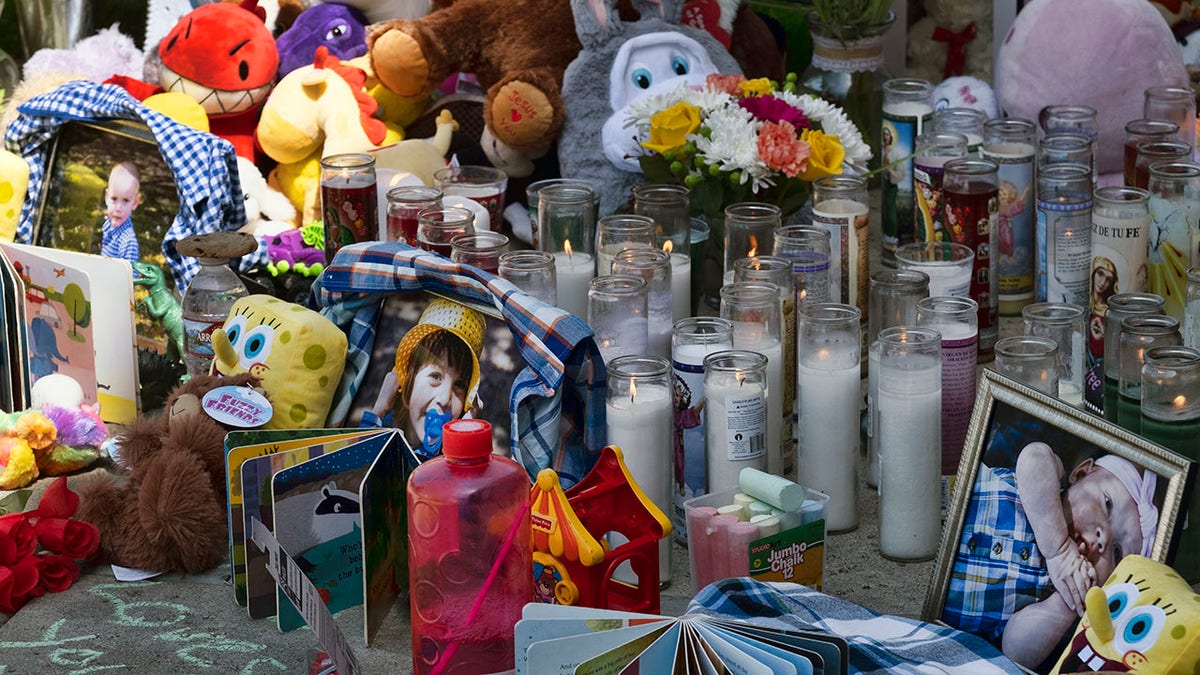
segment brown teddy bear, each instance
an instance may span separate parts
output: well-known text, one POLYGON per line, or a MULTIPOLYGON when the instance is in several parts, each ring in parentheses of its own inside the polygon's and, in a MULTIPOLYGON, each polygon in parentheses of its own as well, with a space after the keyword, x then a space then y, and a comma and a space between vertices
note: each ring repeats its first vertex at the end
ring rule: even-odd
POLYGON ((77 517, 99 528, 102 554, 112 563, 133 568, 161 572, 197 573, 211 568, 223 561, 227 548, 226 497, 224 459, 224 439, 228 429, 200 410, 203 394, 219 386, 255 386, 258 378, 244 374, 233 376, 196 376, 174 388, 161 415, 136 419, 119 438, 119 462, 127 469, 119 474, 103 474, 78 486, 80 501, 77 517))

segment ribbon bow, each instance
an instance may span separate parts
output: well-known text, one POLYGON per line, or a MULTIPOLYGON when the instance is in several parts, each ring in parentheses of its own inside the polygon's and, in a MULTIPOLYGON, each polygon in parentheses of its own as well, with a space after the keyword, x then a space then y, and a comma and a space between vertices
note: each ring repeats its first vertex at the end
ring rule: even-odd
POLYGON ((965 46, 976 37, 977 31, 975 23, 971 22, 964 28, 958 32, 939 26, 935 28, 932 36, 933 40, 947 43, 947 54, 946 63, 943 74, 943 79, 963 74, 966 61, 965 46))

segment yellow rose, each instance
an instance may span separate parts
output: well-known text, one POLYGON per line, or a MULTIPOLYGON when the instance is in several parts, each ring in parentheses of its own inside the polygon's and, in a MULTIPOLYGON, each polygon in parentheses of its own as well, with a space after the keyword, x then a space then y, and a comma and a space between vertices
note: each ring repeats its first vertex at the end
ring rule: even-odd
POLYGON ((685 145, 687 135, 698 130, 700 126, 700 109, 683 101, 651 116, 650 140, 640 143, 645 148, 661 154, 667 152, 677 150, 685 145))
POLYGON ((811 181, 823 176, 842 173, 842 166, 845 156, 845 152, 839 140, 836 136, 825 134, 821 131, 808 129, 802 132, 801 140, 809 144, 812 152, 808 158, 806 170, 799 175, 802 180, 811 181))
POLYGON ((766 78, 758 78, 743 81, 739 86, 742 97, 753 97, 766 95, 773 91, 771 85, 770 80, 766 78))

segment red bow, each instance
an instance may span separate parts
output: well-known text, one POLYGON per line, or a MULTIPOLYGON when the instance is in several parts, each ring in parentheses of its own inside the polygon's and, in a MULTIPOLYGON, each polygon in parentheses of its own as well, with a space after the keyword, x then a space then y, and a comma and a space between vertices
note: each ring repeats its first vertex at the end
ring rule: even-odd
POLYGON ((932 36, 933 40, 947 43, 947 57, 943 75, 943 79, 963 74, 966 61, 965 46, 976 37, 977 32, 975 23, 971 22, 965 28, 958 32, 939 26, 935 28, 932 36))

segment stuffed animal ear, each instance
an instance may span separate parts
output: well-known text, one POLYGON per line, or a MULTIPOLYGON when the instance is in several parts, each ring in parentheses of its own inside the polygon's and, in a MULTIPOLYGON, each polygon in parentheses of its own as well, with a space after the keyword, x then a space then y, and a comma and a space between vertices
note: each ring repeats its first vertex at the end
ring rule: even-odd
POLYGON ((570 0, 577 34, 583 49, 594 49, 606 43, 621 30, 621 21, 618 16, 615 0, 570 0))
POLYGON ((242 0, 239 4, 242 8, 258 16, 265 24, 267 15, 266 10, 259 5, 258 0, 242 0))
POLYGON ((656 18, 675 24, 681 23, 684 0, 632 0, 631 4, 642 19, 656 18))

